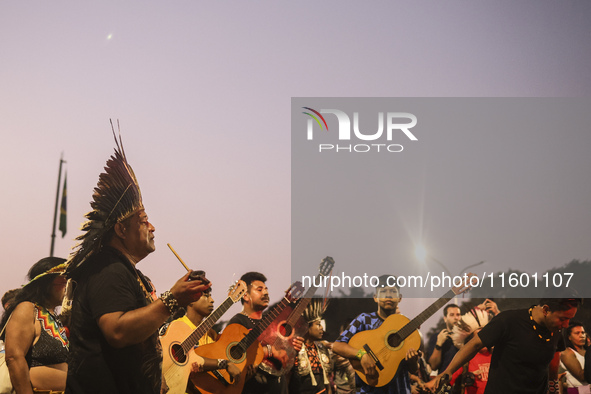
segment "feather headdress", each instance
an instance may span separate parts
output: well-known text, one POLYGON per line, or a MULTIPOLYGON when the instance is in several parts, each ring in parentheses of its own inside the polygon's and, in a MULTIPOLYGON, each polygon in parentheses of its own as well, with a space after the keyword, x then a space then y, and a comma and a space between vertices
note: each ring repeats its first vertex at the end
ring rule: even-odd
POLYGON ((454 344, 457 348, 461 348, 464 344, 466 338, 477 330, 485 326, 490 321, 490 317, 488 312, 477 308, 474 308, 462 316, 460 320, 454 325, 451 338, 454 344))
POLYGON ((304 311, 303 316, 304 318, 309 324, 317 320, 322 320, 323 315, 326 310, 328 303, 320 299, 313 299, 304 311))
POLYGON ((85 262, 90 256, 101 248, 104 236, 118 223, 130 217, 138 211, 144 208, 143 206, 140 188, 134 173, 126 158, 120 134, 118 140, 111 120, 111 125, 116 146, 114 153, 106 163, 105 172, 101 173, 93 194, 91 205, 92 210, 85 215, 88 220, 82 225, 81 230, 85 232, 76 238, 79 242, 73 249, 67 263, 67 273, 71 272, 85 262))

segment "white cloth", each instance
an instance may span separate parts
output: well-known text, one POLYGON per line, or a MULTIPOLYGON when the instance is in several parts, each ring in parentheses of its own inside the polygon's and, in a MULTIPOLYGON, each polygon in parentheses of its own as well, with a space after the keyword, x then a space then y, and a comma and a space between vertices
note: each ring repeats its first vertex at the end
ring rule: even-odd
MULTIPOLYGON (((566 372, 566 383, 567 387, 572 388, 578 388, 578 394, 591 394, 591 387, 587 384, 583 384, 572 375, 561 361, 560 365, 566 372)), ((584 370, 585 364, 585 360, 583 356, 575 350, 571 348, 568 348, 564 351, 571 351, 574 353, 577 360, 580 364, 584 370)))

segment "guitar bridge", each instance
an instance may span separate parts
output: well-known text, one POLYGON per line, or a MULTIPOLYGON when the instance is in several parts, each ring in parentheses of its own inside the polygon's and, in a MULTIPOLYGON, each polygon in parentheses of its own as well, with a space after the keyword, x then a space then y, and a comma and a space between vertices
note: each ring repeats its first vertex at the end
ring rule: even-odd
POLYGON ((376 366, 380 371, 384 369, 384 367, 377 357, 373 351, 369 346, 370 345, 364 344, 366 345, 363 345, 364 350, 371 356, 374 361, 376 365, 376 366))

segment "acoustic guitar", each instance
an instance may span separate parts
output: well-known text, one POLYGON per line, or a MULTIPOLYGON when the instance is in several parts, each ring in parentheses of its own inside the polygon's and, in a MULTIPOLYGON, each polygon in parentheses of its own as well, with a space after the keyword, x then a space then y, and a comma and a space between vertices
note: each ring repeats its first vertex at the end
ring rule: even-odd
POLYGON ((185 393, 192 365, 199 357, 192 351, 194 347, 198 345, 199 340, 208 332, 224 313, 236 302, 241 299, 246 291, 247 287, 244 281, 239 281, 230 288, 227 299, 217 308, 193 330, 183 322, 174 322, 170 324, 165 334, 160 337, 163 354, 163 360, 162 369, 165 380, 171 394, 181 393, 185 393))
POLYGON ((280 350, 283 356, 281 360, 274 358, 268 358, 263 361, 259 367, 266 372, 275 376, 282 376, 293 367, 297 353, 292 345, 292 337, 302 337, 307 333, 309 325, 301 316, 304 311, 311 301, 318 287, 313 285, 316 283, 322 283, 322 278, 329 275, 335 263, 332 257, 327 256, 321 262, 319 268, 319 273, 304 296, 293 310, 290 306, 284 310, 261 335, 259 340, 263 346, 269 344, 275 349, 280 350))
MULTIPOLYGON (((381 387, 389 383, 395 375, 401 361, 405 359, 406 353, 410 348, 419 349, 420 343, 420 335, 417 328, 455 296, 470 290, 469 282, 473 274, 468 274, 465 283, 448 291, 445 295, 436 301, 411 321, 403 315, 397 314, 390 315, 377 329, 359 332, 350 339, 349 343, 352 347, 365 350, 369 356, 373 358, 379 371, 378 381, 375 387, 381 387)), ((367 378, 364 373, 361 365, 358 361, 352 363, 356 373, 365 383, 369 384, 367 378)))
POLYGON ((197 373, 191 376, 191 380, 200 392, 204 394, 222 393, 227 394, 236 394, 241 393, 243 387, 248 366, 260 364, 264 357, 263 349, 257 339, 260 335, 279 314, 291 303, 298 300, 304 292, 300 282, 295 282, 287 291, 282 301, 273 308, 250 330, 239 324, 231 324, 227 326, 215 343, 201 346, 195 349, 196 353, 202 357, 217 359, 224 358, 235 364, 241 370, 240 381, 233 384, 227 371, 221 370, 197 373))

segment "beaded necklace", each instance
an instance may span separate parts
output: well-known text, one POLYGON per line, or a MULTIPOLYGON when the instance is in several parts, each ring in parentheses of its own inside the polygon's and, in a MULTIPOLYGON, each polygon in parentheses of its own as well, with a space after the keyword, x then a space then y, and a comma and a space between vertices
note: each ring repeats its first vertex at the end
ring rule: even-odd
POLYGON ((135 269, 136 277, 136 278, 144 294, 144 296, 148 302, 149 303, 150 303, 154 302, 157 298, 156 292, 152 283, 143 275, 140 276, 140 273, 136 270, 135 269), (146 284, 151 288, 149 290, 146 285, 146 284), (145 279, 147 283, 145 284, 143 279, 145 279))
POLYGON ((555 334, 552 332, 550 332, 550 336, 548 338, 544 338, 541 334, 540 330, 538 328, 537 324, 533 318, 532 313, 534 306, 531 306, 529 310, 529 314, 530 320, 532 324, 533 328, 536 332, 538 334, 539 338, 547 342, 549 342, 553 336, 555 334))
POLYGON ((246 312, 242 311, 240 313, 245 316, 251 321, 253 325, 256 325, 260 319, 254 319, 249 316, 246 312))
POLYGON ((41 322, 41 326, 48 334, 57 339, 62 343, 62 346, 69 349, 69 342, 66 333, 66 331, 58 317, 53 314, 46 308, 38 304, 35 304, 37 310, 37 314, 36 318, 41 322))

